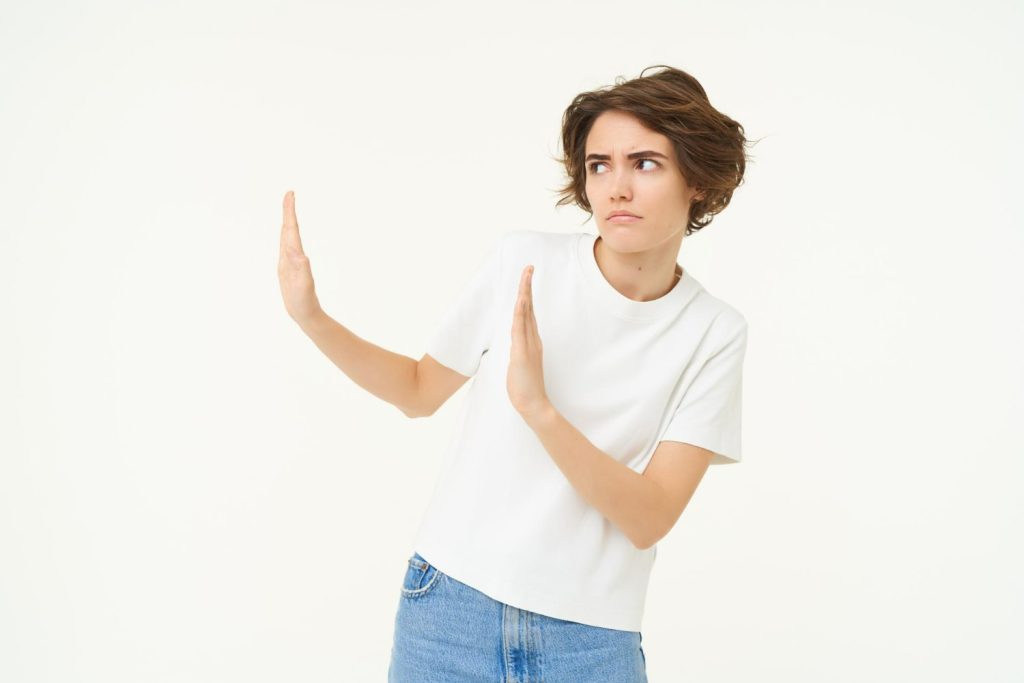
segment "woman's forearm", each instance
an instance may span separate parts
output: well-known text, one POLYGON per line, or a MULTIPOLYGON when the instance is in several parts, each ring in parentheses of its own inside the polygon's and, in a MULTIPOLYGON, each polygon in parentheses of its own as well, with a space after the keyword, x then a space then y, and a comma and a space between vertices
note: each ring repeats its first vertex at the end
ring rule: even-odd
POLYGON ((324 354, 343 372, 358 385, 375 396, 397 407, 410 418, 423 414, 420 409, 417 376, 418 361, 410 357, 390 351, 361 338, 322 311, 318 315, 299 324, 301 328, 324 354))

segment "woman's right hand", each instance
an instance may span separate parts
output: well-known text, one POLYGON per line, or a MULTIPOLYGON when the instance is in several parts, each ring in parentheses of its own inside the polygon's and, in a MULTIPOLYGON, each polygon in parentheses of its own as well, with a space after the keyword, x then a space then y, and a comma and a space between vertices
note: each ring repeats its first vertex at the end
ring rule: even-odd
POLYGON ((278 273, 281 290, 286 310, 292 319, 301 325, 310 321, 323 312, 315 292, 309 260, 302 249, 294 206, 294 193, 290 191, 284 196, 283 209, 283 222, 281 235, 278 273))

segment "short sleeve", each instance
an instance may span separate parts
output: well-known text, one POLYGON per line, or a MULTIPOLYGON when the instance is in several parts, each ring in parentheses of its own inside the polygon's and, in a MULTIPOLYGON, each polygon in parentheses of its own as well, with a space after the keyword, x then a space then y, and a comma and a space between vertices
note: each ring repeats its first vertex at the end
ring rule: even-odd
POLYGON ((739 462, 741 458, 741 433, 742 377, 747 338, 747 325, 745 319, 722 348, 713 353, 704 363, 686 390, 661 439, 692 444, 716 453, 710 464, 725 464, 739 462))
POLYGON ((496 320, 496 305, 498 282, 500 277, 504 236, 502 236, 483 259, 470 279, 463 287, 456 299, 443 314, 427 341, 426 352, 442 364, 468 377, 476 374, 483 354, 489 349, 496 320))

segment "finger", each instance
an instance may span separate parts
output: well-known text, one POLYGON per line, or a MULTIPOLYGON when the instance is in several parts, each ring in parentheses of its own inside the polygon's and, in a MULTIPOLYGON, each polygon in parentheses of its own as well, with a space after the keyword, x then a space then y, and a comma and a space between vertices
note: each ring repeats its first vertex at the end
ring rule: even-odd
POLYGON ((284 196, 283 207, 283 218, 281 238, 281 249, 283 253, 286 250, 294 254, 299 254, 303 253, 303 249, 300 237, 294 203, 294 192, 290 191, 284 196))
POLYGON ((534 266, 530 265, 528 270, 526 286, 526 293, 528 304, 528 309, 532 317, 534 308, 533 303, 533 297, 532 284, 534 272, 534 266))
POLYGON ((532 286, 532 281, 534 268, 531 264, 527 269, 524 295, 526 303, 525 308, 525 321, 527 333, 535 339, 537 335, 536 322, 534 312, 532 286))
POLYGON ((523 304, 523 336, 530 346, 536 346, 539 339, 537 331, 532 298, 532 280, 534 267, 531 265, 526 267, 525 272, 522 292, 523 304))
POLYGON ((512 334, 513 342, 525 342, 526 338, 526 299, 524 295, 525 289, 526 271, 524 270, 521 276, 514 309, 512 334))
POLYGON ((539 346, 540 343, 540 336, 536 317, 534 312, 533 295, 532 285, 533 281, 534 269, 532 265, 531 267, 530 276, 528 285, 529 291, 530 320, 534 337, 539 346))

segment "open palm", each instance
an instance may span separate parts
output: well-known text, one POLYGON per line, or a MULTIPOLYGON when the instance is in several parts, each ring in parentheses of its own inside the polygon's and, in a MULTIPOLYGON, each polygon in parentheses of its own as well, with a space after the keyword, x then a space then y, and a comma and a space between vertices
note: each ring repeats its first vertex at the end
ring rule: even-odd
POLYGON ((543 350, 534 313, 532 297, 532 282, 533 266, 527 266, 522 273, 514 312, 511 339, 510 359, 507 376, 507 390, 512 404, 521 415, 528 417, 538 414, 546 408, 548 404, 543 375, 543 350))
POLYGON ((315 292, 315 288, 309 260, 302 248, 294 205, 294 193, 290 191, 285 195, 283 202, 283 222, 281 231, 278 270, 279 283, 287 312, 297 322, 301 324, 311 319, 321 312, 321 307, 315 292))

